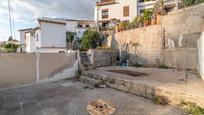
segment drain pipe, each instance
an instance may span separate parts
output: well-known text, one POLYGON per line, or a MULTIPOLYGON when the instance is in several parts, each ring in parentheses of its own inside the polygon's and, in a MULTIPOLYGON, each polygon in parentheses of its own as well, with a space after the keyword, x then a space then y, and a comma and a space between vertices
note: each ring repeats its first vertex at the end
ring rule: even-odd
POLYGON ((36 61, 36 82, 38 83, 40 79, 39 70, 39 61, 40 53, 36 53, 37 58, 36 61))

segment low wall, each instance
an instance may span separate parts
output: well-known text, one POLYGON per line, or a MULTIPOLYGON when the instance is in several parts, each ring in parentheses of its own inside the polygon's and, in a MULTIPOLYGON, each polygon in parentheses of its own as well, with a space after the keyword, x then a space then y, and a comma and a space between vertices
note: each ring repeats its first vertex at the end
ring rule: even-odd
MULTIPOLYGON (((36 82, 37 71, 37 62, 36 64, 37 59, 37 55, 35 54, 7 54, 3 53, 1 54, 0 55, 0 73, 1 71, 0 78, 0 88, 2 88, 14 86, 27 84, 36 82)), ((76 60, 76 55, 75 53, 71 53, 69 54, 40 54, 39 59, 39 76, 40 80, 45 80, 49 78, 53 77, 58 74, 62 72, 63 72, 64 69, 71 68, 75 62, 76 60)), ((71 76, 66 76, 69 77, 73 77, 71 76)))
POLYGON ((95 67, 110 66, 113 64, 113 60, 112 58, 115 54, 115 58, 117 56, 118 52, 117 50, 102 50, 90 49, 87 53, 89 56, 89 58, 91 62, 92 65, 93 63, 95 67))
POLYGON ((197 49, 195 48, 174 48, 172 49, 166 49, 164 52, 164 60, 163 60, 165 65, 169 67, 183 69, 187 69, 196 70, 197 66, 197 49))

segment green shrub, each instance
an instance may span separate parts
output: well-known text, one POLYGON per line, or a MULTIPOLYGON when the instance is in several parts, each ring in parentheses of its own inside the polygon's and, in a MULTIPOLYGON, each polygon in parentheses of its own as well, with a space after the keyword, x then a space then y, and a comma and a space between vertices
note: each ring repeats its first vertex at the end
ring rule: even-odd
POLYGON ((144 20, 150 20, 153 13, 151 10, 144 10, 143 19, 144 20))
POLYGON ((94 49, 98 46, 99 46, 100 42, 100 35, 97 31, 87 30, 84 34, 82 38, 82 43, 81 41, 82 49, 91 49, 89 48, 94 49))
POLYGON ((9 43, 3 45, 2 46, 8 53, 12 52, 16 52, 16 51, 19 46, 20 45, 9 43))

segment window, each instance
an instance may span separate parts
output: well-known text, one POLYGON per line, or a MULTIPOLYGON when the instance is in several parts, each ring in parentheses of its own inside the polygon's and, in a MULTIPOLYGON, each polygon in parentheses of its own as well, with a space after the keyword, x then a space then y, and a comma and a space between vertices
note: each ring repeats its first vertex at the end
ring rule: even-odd
POLYGON ((103 9, 102 12, 102 19, 107 19, 108 17, 108 9, 103 9))
POLYGON ((129 16, 129 6, 124 6, 123 9, 123 16, 125 17, 129 16))
POLYGON ((84 26, 80 24, 79 25, 78 23, 78 27, 81 28, 84 26))
POLYGON ((143 14, 144 13, 144 9, 142 9, 141 11, 140 9, 140 14, 143 14))
POLYGON ((91 25, 86 25, 86 28, 89 28, 90 26, 91 25))

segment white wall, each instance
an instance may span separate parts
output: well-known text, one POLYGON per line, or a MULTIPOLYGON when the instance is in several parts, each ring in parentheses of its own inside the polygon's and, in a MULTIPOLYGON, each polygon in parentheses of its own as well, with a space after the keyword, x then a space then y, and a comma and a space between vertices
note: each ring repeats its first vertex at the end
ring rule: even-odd
POLYGON ((66 47, 66 25, 57 24, 49 23, 42 22, 41 25, 41 47, 66 47))
MULTIPOLYGON (((116 4, 102 6, 98 6, 100 10, 99 11, 99 20, 110 20, 116 18, 116 19, 125 20, 130 20, 135 19, 133 18, 137 16, 137 0, 116 0, 116 4), (123 14, 123 7, 125 6, 129 6, 130 10, 129 8, 130 13, 129 11, 129 17, 124 17, 123 14), (102 9, 108 9, 109 14, 108 19, 102 19, 102 9)), ((97 18, 97 8, 95 8, 95 21, 97 18)))
POLYGON ((20 42, 21 44, 25 44, 26 43, 25 36, 24 37, 25 32, 24 31, 20 31, 20 42))
POLYGON ((27 53, 31 53, 35 51, 36 47, 35 42, 35 37, 30 33, 26 33, 26 51, 27 53))
POLYGON ((201 76, 204 81, 204 31, 203 31, 201 36, 199 40, 198 41, 198 69, 201 76))
POLYGON ((77 26, 78 26, 78 22, 76 21, 66 21, 66 30, 69 31, 74 31, 77 26))
POLYGON ((35 44, 36 44, 36 48, 40 48, 41 47, 41 30, 40 29, 35 30, 35 44), (37 40, 37 39, 39 39, 37 40), (38 38, 37 37, 38 37, 38 38))

